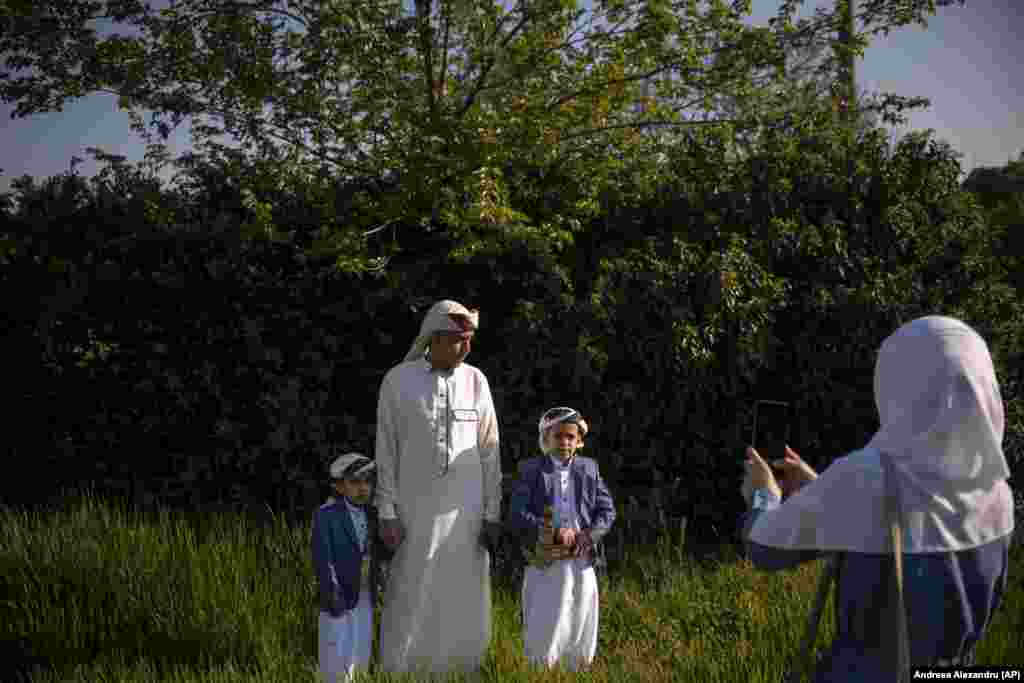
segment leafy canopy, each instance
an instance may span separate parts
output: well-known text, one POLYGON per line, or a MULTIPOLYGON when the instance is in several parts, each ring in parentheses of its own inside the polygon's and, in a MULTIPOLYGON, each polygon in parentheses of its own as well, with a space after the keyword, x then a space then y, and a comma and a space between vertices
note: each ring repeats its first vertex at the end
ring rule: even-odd
MULTIPOLYGON (((771 28, 746 25, 751 0, 594 0, 585 6, 576 0, 417 0, 412 13, 396 0, 173 0, 161 10, 137 0, 58 0, 46 3, 8 0, 0 11, 8 29, 1 39, 0 97, 16 105, 16 117, 58 109, 68 100, 96 92, 115 93, 151 146, 160 146, 176 126, 191 119, 198 152, 233 169, 261 167, 263 172, 243 178, 260 223, 254 233, 281 238, 260 198, 269 191, 296 186, 323 202, 325 219, 320 246, 345 255, 338 263, 355 271, 371 264, 366 240, 387 226, 441 223, 465 244, 456 258, 523 239, 545 244, 569 244, 583 222, 598 213, 597 198, 627 171, 640 188, 652 189, 663 172, 664 152, 695 126, 722 127, 724 136, 739 135, 758 118, 747 108, 730 116, 714 115, 717 96, 749 97, 785 78, 786 49, 824 39, 836 30, 836 12, 819 11, 814 20, 794 22, 798 0, 784 1, 771 28), (574 178, 574 202, 539 220, 511 201, 506 169, 525 166, 574 178), (335 225, 331 189, 339 179, 384 178, 400 191, 361 194, 359 219, 335 225), (101 18, 116 30, 100 39, 93 24, 101 18)), ((870 0, 858 14, 865 36, 922 20, 935 9, 936 0, 870 0)), ((849 48, 863 50, 864 39, 849 48)))

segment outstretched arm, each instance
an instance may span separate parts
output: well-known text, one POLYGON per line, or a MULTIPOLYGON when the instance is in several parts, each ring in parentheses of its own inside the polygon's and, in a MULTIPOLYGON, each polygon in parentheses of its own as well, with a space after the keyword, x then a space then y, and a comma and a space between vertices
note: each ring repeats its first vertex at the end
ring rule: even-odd
POLYGON ((752 563, 760 569, 772 571, 789 568, 804 562, 815 559, 821 555, 820 551, 812 550, 795 550, 778 548, 762 545, 749 540, 750 533, 758 518, 761 514, 777 509, 780 503, 777 493, 765 488, 760 488, 752 491, 751 507, 744 520, 742 536, 746 544, 747 554, 752 563))

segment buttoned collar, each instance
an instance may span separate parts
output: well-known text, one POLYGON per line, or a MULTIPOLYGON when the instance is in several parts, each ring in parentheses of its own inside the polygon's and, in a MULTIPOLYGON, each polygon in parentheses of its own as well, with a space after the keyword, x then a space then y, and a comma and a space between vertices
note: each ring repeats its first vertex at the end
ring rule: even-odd
POLYGON ((575 460, 575 454, 569 460, 569 461, 563 464, 562 460, 556 456, 549 454, 549 458, 556 469, 569 469, 573 464, 575 460))

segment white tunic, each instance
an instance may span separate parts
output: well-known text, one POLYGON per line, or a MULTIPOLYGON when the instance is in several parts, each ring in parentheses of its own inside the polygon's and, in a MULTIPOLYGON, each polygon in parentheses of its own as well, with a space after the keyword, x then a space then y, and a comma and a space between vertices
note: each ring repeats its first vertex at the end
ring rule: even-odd
POLYGON ((530 566, 525 569, 522 597, 525 656, 531 664, 545 668, 559 666, 571 672, 590 665, 596 656, 599 615, 599 593, 595 571, 592 566, 583 565, 576 558, 557 561, 545 569, 530 566))
POLYGON ((406 535, 393 560, 381 617, 381 661, 384 671, 470 671, 478 668, 490 640, 490 558, 479 542, 483 519, 500 522, 501 471, 498 449, 498 427, 487 379, 477 368, 464 364, 451 371, 432 371, 426 360, 413 360, 392 368, 384 378, 379 396, 376 455, 378 477, 376 499, 381 519, 400 518, 406 535))
POLYGON ((319 612, 319 664, 321 679, 325 683, 344 683, 353 679, 357 671, 368 671, 371 655, 373 636, 373 615, 369 592, 362 590, 357 607, 336 618, 323 611, 319 612))

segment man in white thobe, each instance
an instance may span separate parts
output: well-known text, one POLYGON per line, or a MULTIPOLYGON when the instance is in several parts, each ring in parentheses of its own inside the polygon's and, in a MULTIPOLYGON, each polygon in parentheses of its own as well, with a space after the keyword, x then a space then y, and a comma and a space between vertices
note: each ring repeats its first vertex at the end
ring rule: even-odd
POLYGON ((381 618, 381 665, 385 672, 423 672, 476 671, 489 644, 491 628, 490 553, 500 538, 501 475, 497 421, 488 383, 482 371, 465 363, 479 319, 478 314, 453 301, 440 301, 431 308, 405 361, 388 371, 380 388, 376 445, 377 480, 376 499, 383 542, 395 550, 381 618))

